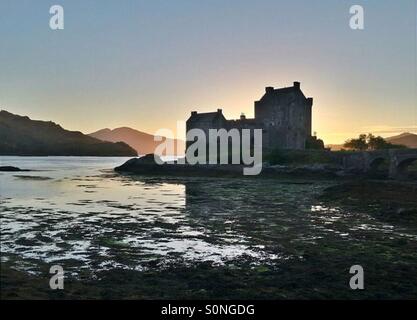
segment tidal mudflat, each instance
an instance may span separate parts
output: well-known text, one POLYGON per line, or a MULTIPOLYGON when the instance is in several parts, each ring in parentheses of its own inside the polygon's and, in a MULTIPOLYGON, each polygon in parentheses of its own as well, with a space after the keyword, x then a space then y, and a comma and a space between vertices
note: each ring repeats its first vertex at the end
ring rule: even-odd
POLYGON ((32 170, 20 175, 15 172, 0 172, 1 272, 1 298, 35 298, 46 299, 79 298, 203 299, 240 298, 286 299, 333 298, 415 298, 417 294, 417 228, 415 221, 396 223, 395 219, 382 219, 376 214, 387 209, 377 203, 345 206, 339 199, 323 198, 323 193, 336 185, 336 181, 291 179, 243 179, 148 177, 117 174, 111 169, 124 162, 126 158, 28 157, 1 157, 1 164, 32 170), (357 263, 365 269, 365 291, 352 291, 349 287, 349 268, 357 263), (61 265, 65 272, 65 290, 49 289, 49 268, 53 265, 61 265))

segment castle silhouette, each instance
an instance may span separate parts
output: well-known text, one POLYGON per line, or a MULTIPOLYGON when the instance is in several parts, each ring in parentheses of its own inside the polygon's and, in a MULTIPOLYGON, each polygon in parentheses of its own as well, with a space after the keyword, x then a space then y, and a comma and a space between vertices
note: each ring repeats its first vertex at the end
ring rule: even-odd
POLYGON ((262 146, 264 150, 279 148, 284 149, 293 149, 302 150, 306 148, 306 144, 312 137, 311 133, 312 127, 312 113, 313 99, 304 95, 300 87, 300 82, 294 82, 293 86, 281 88, 265 87, 265 93, 259 101, 255 101, 254 105, 255 117, 252 119, 247 118, 242 114, 239 120, 227 120, 224 116, 220 108, 217 112, 199 113, 193 110, 190 116, 186 123, 186 128, 187 132, 192 129, 202 129, 208 137, 208 129, 227 129, 225 130, 237 129, 240 131, 243 129, 262 129, 262 146))

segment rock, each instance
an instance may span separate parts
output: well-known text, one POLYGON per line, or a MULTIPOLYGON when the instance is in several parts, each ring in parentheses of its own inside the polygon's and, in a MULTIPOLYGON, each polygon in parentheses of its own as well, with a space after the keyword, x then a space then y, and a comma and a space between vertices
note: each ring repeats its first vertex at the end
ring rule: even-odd
POLYGON ((115 170, 118 171, 135 171, 139 169, 149 168, 150 167, 159 166, 155 159, 163 163, 162 159, 158 156, 153 154, 148 154, 139 158, 134 158, 130 159, 120 166, 116 167, 115 170))
POLYGON ((152 164, 157 163, 161 163, 165 162, 157 155, 153 154, 148 154, 146 155, 136 159, 136 162, 139 163, 150 163, 152 164))
MULTIPOLYGON (((151 153, 140 158, 134 158, 127 161, 114 169, 115 171, 139 174, 153 175, 186 176, 201 176, 224 177, 244 177, 243 173, 244 165, 221 164, 201 164, 193 165, 182 162, 164 162, 158 157, 151 153), (154 160, 157 159, 160 164, 154 160)), ((303 177, 307 176, 311 177, 326 178, 331 178, 335 177, 334 168, 326 164, 314 164, 299 166, 275 165, 271 165, 264 161, 262 168, 262 172, 258 175, 261 177, 281 177, 286 176, 303 177)))
POLYGON ((157 163, 153 154, 150 154, 143 157, 130 159, 120 166, 113 169, 118 172, 125 172, 139 174, 156 175, 179 176, 214 176, 218 177, 229 176, 243 176, 243 165, 197 165, 183 164, 164 162, 157 156, 155 158, 161 160, 162 164, 157 163))
POLYGON ((137 165, 144 164, 157 164, 157 161, 156 163, 155 159, 160 162, 159 163, 163 162, 161 158, 157 155, 152 154, 148 154, 139 158, 133 158, 124 163, 123 166, 129 167, 133 167, 137 165))
POLYGON ((14 172, 25 171, 29 171, 27 170, 23 170, 17 167, 11 166, 0 166, 0 171, 7 172, 14 172))

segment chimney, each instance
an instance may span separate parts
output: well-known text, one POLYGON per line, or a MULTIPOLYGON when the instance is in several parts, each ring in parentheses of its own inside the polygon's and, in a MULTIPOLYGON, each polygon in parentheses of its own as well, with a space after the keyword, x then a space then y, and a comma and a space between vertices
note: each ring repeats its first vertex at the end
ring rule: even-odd
POLYGON ((313 98, 309 97, 308 99, 307 97, 307 104, 311 107, 313 104, 313 98))
POLYGON ((222 109, 217 109, 217 113, 221 113, 220 114, 222 113, 222 109))
POLYGON ((293 84, 294 88, 299 89, 300 89, 300 82, 294 82, 293 84))
POLYGON ((191 113, 192 117, 193 115, 197 115, 197 111, 192 111, 191 113))
POLYGON ((245 120, 246 118, 246 117, 244 113, 241 113, 240 118, 240 120, 245 120))
POLYGON ((274 90, 274 88, 272 87, 266 87, 265 90, 266 94, 272 93, 274 90))

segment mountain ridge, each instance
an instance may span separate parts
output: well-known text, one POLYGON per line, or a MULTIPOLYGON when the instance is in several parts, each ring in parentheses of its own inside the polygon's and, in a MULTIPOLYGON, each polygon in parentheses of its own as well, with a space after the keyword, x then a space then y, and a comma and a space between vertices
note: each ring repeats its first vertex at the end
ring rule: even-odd
POLYGON ((136 156, 137 152, 127 144, 122 142, 114 143, 102 141, 93 137, 88 136, 79 131, 72 131, 64 129, 58 124, 51 121, 33 120, 26 116, 22 116, 11 113, 5 110, 0 110, 0 155, 48 156, 136 156))
MULTIPOLYGON (((167 153, 160 154, 155 150, 157 146, 161 144, 161 141, 154 141, 155 136, 151 134, 129 127, 120 127, 112 129, 107 128, 101 129, 87 135, 105 141, 116 142, 121 141, 126 143, 136 150, 140 155, 155 153, 159 155, 172 155, 167 153)), ((162 137, 163 139, 167 139, 167 142, 174 142, 174 155, 183 155, 185 152, 185 142, 181 140, 177 139, 173 139, 162 137)))
POLYGON ((412 133, 406 132, 399 135, 394 136, 386 138, 387 141, 391 143, 400 144, 404 145, 410 148, 417 148, 417 135, 412 133))

